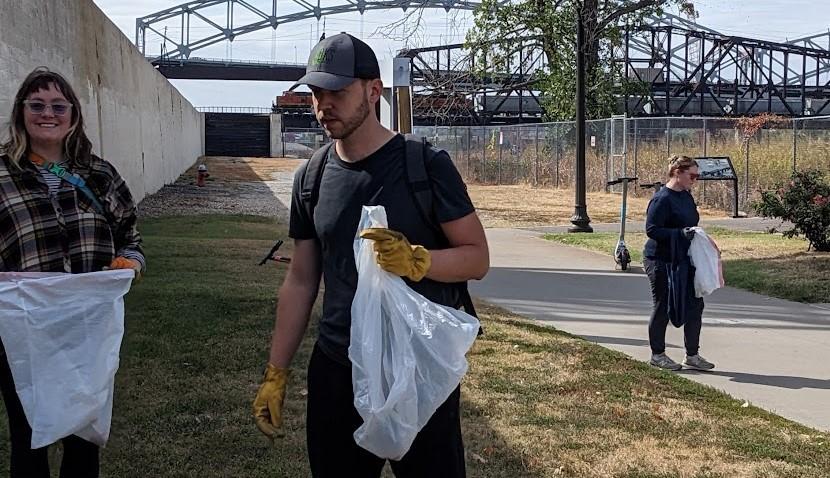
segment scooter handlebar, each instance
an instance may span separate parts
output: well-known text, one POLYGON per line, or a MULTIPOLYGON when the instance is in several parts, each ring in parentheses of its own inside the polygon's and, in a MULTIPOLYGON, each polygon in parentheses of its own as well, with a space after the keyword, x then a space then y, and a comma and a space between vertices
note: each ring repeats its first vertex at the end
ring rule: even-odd
POLYGON ((658 189, 664 185, 663 183, 658 181, 658 182, 642 184, 639 184, 639 187, 643 189, 658 189))
POLYGON ((607 186, 609 186, 622 183, 623 182, 633 182, 638 180, 638 178, 636 177, 622 177, 611 181, 606 182, 607 186))

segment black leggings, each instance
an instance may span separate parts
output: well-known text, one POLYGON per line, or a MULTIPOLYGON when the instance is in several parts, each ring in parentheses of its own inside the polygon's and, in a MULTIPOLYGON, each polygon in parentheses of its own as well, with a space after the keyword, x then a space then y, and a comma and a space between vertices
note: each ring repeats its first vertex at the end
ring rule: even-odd
MULTIPOLYGON (((356 444, 353 437, 354 431, 363 423, 353 404, 353 392, 350 368, 329 357, 316 345, 308 369, 307 442, 311 471, 314 478, 344 477, 367 478, 379 477, 386 460, 376 456, 356 444)), ((389 461, 396 478, 465 478, 465 465, 459 414, 460 388, 456 388, 445 402, 441 405, 418 435, 408 453, 399 461, 389 461)))
MULTIPOLYGON (((651 288, 653 301, 653 308, 649 322, 649 342, 653 354, 665 353, 665 338, 667 326, 669 322, 668 311, 668 278, 665 262, 652 259, 644 258, 643 262, 644 268, 648 276, 651 288)), ((698 354, 699 348, 699 342, 702 324, 703 301, 700 299, 698 309, 695 314, 687 312, 684 327, 684 339, 686 354, 690 356, 698 354)))
MULTIPOLYGON (((32 432, 14 386, 12 375, 1 342, 0 345, 0 389, 7 412, 11 441, 10 478, 49 478, 48 446, 34 450, 30 449, 32 432)), ((99 474, 99 446, 73 435, 62 439, 63 459, 60 472, 60 478, 97 478, 99 474)))

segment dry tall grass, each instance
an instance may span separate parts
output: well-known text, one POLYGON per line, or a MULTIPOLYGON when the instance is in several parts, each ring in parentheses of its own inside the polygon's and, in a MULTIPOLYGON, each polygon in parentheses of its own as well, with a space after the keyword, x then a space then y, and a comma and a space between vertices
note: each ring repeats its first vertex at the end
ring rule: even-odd
MULTIPOLYGON (((738 201, 740 210, 752 213, 752 202, 758 198, 761 190, 770 189, 788 178, 793 169, 819 169, 830 174, 830 119, 797 120, 794 128, 788 123, 760 130, 745 146, 735 121, 728 119, 708 119, 705 134, 702 119, 672 119, 668 122, 664 119, 637 119, 637 129, 630 123, 628 132, 626 166, 624 171, 622 157, 615 157, 613 153, 622 151, 621 127, 613 140, 608 121, 588 122, 588 136, 592 138, 587 149, 587 186, 589 191, 604 191, 606 181, 623 175, 636 176, 646 182, 664 180, 668 157, 674 153, 692 156, 730 156, 737 175, 739 187, 738 201)), ((486 185, 503 185, 528 184, 536 186, 573 187, 574 181, 575 136, 572 123, 479 128, 425 128, 419 134, 429 134, 432 141, 449 152, 468 182, 486 185)), ((710 181, 701 185, 697 193, 698 202, 708 207, 731 210, 733 197, 731 182, 710 181)), ((632 195, 648 197, 649 191, 633 190, 632 195)))

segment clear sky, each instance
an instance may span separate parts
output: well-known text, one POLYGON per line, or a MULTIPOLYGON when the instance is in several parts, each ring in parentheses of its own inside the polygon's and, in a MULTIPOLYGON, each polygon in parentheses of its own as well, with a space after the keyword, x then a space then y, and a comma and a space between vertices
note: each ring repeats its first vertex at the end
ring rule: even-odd
MULTIPOLYGON (((361 15, 354 13, 327 17, 324 22, 311 21, 281 25, 276 32, 264 30, 239 37, 231 44, 224 43, 194 52, 192 56, 293 62, 296 58, 301 64, 305 62, 315 38, 325 30, 328 34, 345 31, 362 38, 374 48, 379 57, 391 58, 397 50, 406 46, 430 46, 463 41, 465 31, 471 24, 471 15, 466 12, 431 11, 424 15, 424 29, 416 35, 406 35, 398 30, 393 36, 405 38, 387 38, 378 31, 403 16, 401 10, 382 10, 361 15)), ((782 41, 817 33, 827 32, 830 27, 830 0, 693 0, 700 13, 699 23, 726 34, 776 41, 782 41)), ((196 106, 270 106, 273 97, 288 87, 286 83, 225 81, 173 80, 173 84, 196 106)), ((179 4, 184 0, 93 0, 104 12, 131 39, 135 38, 135 19, 179 4)), ((278 15, 296 10, 294 1, 285 0, 278 4, 278 15)), ((160 41, 151 34, 148 38, 148 54, 156 54, 160 49, 160 41)), ((253 5, 265 11, 270 11, 271 0, 247 0, 253 5)), ((181 28, 171 22, 167 35, 176 38, 181 28)), ((321 6, 345 4, 347 0, 321 0, 321 6)), ((245 20, 239 14, 236 20, 245 20)))

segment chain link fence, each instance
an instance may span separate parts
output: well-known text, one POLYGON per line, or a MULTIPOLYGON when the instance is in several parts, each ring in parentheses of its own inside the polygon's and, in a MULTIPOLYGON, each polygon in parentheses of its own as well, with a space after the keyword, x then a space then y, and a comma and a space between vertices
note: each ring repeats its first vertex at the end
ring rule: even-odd
POLYGON ((282 154, 283 157, 306 159, 310 158, 315 150, 321 147, 329 141, 328 137, 322 129, 286 128, 282 133, 282 145, 283 149, 282 154))
MULTIPOLYGON (((818 169, 830 175, 830 117, 788 119, 766 126, 746 141, 737 119, 727 118, 616 118, 587 121, 587 191, 607 191, 606 181, 625 175, 638 177, 641 184, 667 180, 668 158, 676 153, 691 156, 729 156, 738 177, 738 206, 741 211, 751 212, 751 202, 759 198, 761 190, 771 189, 787 179, 793 170, 818 169)), ((575 179, 576 132, 573 121, 512 126, 416 127, 414 134, 425 137, 436 146, 449 152, 466 181, 483 184, 526 184, 542 187, 573 188, 575 179)), ((734 192, 730 181, 701 181, 694 191, 698 204, 731 211, 734 192)), ((629 193, 639 196, 652 194, 651 190, 632 188, 629 193)))

